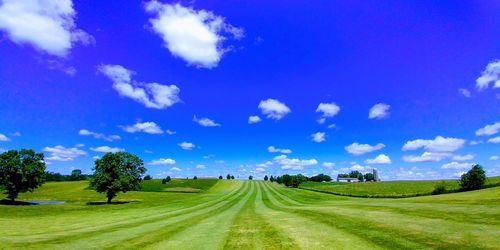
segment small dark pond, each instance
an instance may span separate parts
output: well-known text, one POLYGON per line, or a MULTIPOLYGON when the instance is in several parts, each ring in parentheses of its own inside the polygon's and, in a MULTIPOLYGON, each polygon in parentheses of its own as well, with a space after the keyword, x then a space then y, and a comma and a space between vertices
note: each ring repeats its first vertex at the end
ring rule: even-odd
POLYGON ((24 202, 35 204, 42 205, 47 205, 60 204, 64 204, 65 202, 66 201, 54 200, 25 200, 24 202))

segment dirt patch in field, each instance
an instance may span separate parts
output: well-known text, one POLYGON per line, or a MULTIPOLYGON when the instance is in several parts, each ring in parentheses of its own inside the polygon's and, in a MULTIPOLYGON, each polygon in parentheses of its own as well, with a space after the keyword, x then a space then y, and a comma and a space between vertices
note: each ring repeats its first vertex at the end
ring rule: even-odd
POLYGON ((188 187, 174 187, 172 188, 164 188, 163 191, 168 192, 175 192, 192 193, 197 193, 201 191, 201 189, 192 188, 188 187))

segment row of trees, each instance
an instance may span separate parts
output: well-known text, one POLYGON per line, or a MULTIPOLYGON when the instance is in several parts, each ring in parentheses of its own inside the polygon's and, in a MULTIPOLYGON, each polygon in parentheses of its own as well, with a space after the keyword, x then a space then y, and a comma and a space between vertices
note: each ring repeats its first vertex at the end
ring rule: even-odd
POLYGON ((76 169, 72 171, 70 175, 63 175, 59 173, 49 172, 45 172, 44 180, 47 181, 59 182, 64 181, 78 181, 90 179, 92 178, 92 175, 82 174, 82 172, 80 169, 76 169))
POLYGON ((358 171, 351 171, 350 173, 346 174, 338 174, 338 177, 341 178, 357 178, 360 182, 367 181, 374 181, 374 177, 373 173, 366 173, 364 174, 358 171))
MULTIPOLYGON (((227 180, 234 179, 236 178, 232 175, 228 174, 227 174, 226 178, 227 180)), ((219 179, 223 179, 223 176, 221 175, 220 174, 219 179)))

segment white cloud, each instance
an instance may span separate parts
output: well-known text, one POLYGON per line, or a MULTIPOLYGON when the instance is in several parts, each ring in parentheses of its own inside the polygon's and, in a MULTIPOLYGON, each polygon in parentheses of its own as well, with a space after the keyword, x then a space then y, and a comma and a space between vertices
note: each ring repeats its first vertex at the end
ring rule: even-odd
POLYGON ((174 171, 179 172, 183 170, 177 167, 173 167, 169 169, 171 170, 169 171, 174 171))
POLYGON ((318 164, 318 161, 315 159, 308 159, 302 160, 297 158, 293 158, 293 159, 287 157, 287 155, 281 155, 273 158, 273 163, 277 164, 282 167, 280 168, 282 169, 297 170, 301 170, 306 166, 310 166, 318 164))
POLYGON ((164 109, 169 107, 181 101, 178 96, 180 89, 175 85, 164 85, 157 83, 143 83, 132 80, 132 76, 136 73, 127 69, 120 65, 98 65, 98 70, 109 78, 113 83, 113 88, 122 96, 130 98, 142 104, 147 108, 164 109))
POLYGON ((381 103, 377 103, 379 104, 376 104, 370 109, 369 114, 369 118, 372 119, 381 119, 386 118, 390 115, 389 110, 391 106, 387 104, 381 103))
POLYGON ((491 62, 486 66, 486 69, 482 72, 480 77, 476 79, 476 86, 479 90, 483 90, 488 88, 490 84, 493 84, 494 89, 495 88, 500 88, 500 60, 496 60, 491 62))
POLYGON ((493 138, 492 138, 488 140, 488 143, 499 144, 500 142, 500 136, 498 136, 493 138))
POLYGON ((6 136, 4 134, 0 134, 0 141, 10 141, 10 139, 6 136))
POLYGON ((390 164, 392 163, 391 158, 384 154, 379 154, 378 156, 372 159, 368 159, 364 162, 367 164, 390 164))
POLYGON ((71 0, 4 0, 0 2, 0 30, 4 30, 12 41, 17 44, 29 44, 33 46, 37 49, 51 55, 62 57, 66 56, 75 43, 79 42, 85 45, 92 44, 95 42, 93 37, 76 27, 75 22, 76 13, 71 0))
POLYGON ((253 124, 261 122, 261 118, 258 116, 249 116, 248 121, 249 124, 253 124))
POLYGON ((200 169, 205 169, 206 166, 202 164, 199 164, 195 166, 197 167, 195 168, 200 169))
POLYGON ((292 150, 288 149, 283 149, 277 148, 273 146, 270 146, 267 148, 268 152, 273 153, 277 153, 288 154, 292 153, 292 150))
POLYGON ((182 149, 187 150, 191 150, 196 146, 193 143, 189 142, 183 142, 178 144, 182 149))
POLYGON ((174 4, 164 4, 154 0, 145 4, 145 8, 147 12, 156 16, 149 20, 153 30, 160 35, 165 43, 165 47, 175 56, 181 57, 190 64, 200 67, 211 68, 216 67, 224 53, 232 48, 223 46, 223 42, 229 38, 224 35, 229 35, 237 39, 243 37, 243 30, 225 22, 225 18, 206 10, 195 10, 189 7, 185 7, 178 3, 174 4))
POLYGON ((90 149, 93 151, 98 152, 102 152, 106 153, 109 152, 113 153, 125 151, 123 148, 114 147, 104 146, 100 146, 95 148, 91 147, 90 149))
POLYGON ((152 161, 147 164, 149 165, 171 165, 176 164, 176 161, 174 159, 168 158, 159 158, 161 159, 152 160, 152 161))
POLYGON ((102 139, 108 141, 120 140, 121 139, 120 136, 116 135, 110 135, 108 136, 101 133, 99 133, 91 131, 85 129, 81 129, 79 132, 79 135, 86 136, 92 136, 97 139, 102 139))
POLYGON ((336 164, 332 162, 323 162, 322 165, 323 167, 331 169, 331 168, 335 167, 336 164))
POLYGON ((471 97, 471 93, 468 89, 460 88, 458 90, 461 95, 467 98, 470 98, 471 97))
POLYGON ((457 138, 450 138, 452 137, 446 138, 441 136, 437 136, 434 140, 429 140, 419 139, 411 141, 406 142, 402 149, 403 151, 414 150, 419 148, 423 148, 430 152, 453 152, 461 148, 465 144, 466 140, 457 138))
MULTIPOLYGON (((317 108, 316 111, 322 113, 322 117, 325 118, 333 117, 339 113, 340 111, 340 107, 334 103, 320 103, 317 108)), ((323 122, 319 122, 322 123, 324 123, 324 119, 323 122)))
POLYGON ((474 159, 475 156, 471 154, 468 154, 464 155, 454 155, 452 158, 453 161, 466 161, 474 159))
POLYGON ((223 164, 226 162, 223 160, 216 160, 215 163, 219 164, 223 164))
POLYGON ((263 168, 256 168, 255 171, 260 172, 265 172, 265 169, 263 168))
POLYGON ((176 134, 176 131, 173 131, 168 129, 164 132, 167 133, 165 134, 172 135, 176 134))
POLYGON ((215 122, 215 121, 208 118, 202 118, 198 119, 195 115, 192 120, 202 126, 207 127, 220 127, 221 125, 215 122))
POLYGON ((320 124, 324 124, 326 122, 326 118, 321 118, 316 121, 320 124))
POLYGON ((47 152, 51 155, 49 157, 45 158, 46 160, 63 161, 72 161, 77 157, 82 156, 87 154, 86 152, 80 149, 75 147, 70 148, 66 148, 62 145, 58 145, 54 147, 45 147, 42 151, 47 152))
POLYGON ((381 143, 375 144, 377 145, 361 144, 360 144, 356 142, 350 145, 346 146, 345 149, 348 153, 355 155, 359 155, 375 151, 379 150, 385 147, 385 145, 381 143))
POLYGON ((326 133, 324 132, 317 132, 311 135, 313 141, 317 142, 318 143, 322 142, 326 140, 326 133))
POLYGON ((440 167, 443 169, 468 169, 472 167, 473 163, 465 163, 452 162, 444 164, 440 167))
POLYGON ((142 132, 150 134, 162 134, 164 131, 154 122, 144 122, 142 123, 140 122, 135 123, 137 124, 125 126, 121 126, 122 129, 127 132, 130 133, 142 132))
POLYGON ((337 127, 336 124, 331 124, 327 126, 329 127, 327 128, 332 129, 337 127))
POLYGON ((496 155, 492 156, 488 159, 491 160, 496 160, 500 159, 500 157, 496 155))
POLYGON ((267 118, 278 120, 282 119, 284 116, 291 112, 290 108, 289 108, 283 103, 275 99, 268 99, 266 100, 261 100, 258 106, 258 107, 267 118))
POLYGON ((406 162, 425 162, 436 161, 440 161, 444 159, 448 158, 452 156, 450 153, 436 152, 424 152, 422 155, 418 156, 411 155, 403 156, 403 160, 406 162))
POLYGON ((500 132, 500 122, 496 122, 496 123, 487 125, 484 127, 479 129, 474 133, 478 136, 487 136, 496 134, 500 132))
POLYGON ((17 131, 18 132, 10 133, 10 135, 14 137, 18 137, 22 135, 21 133, 17 131))
POLYGON ((472 145, 478 145, 483 143, 483 141, 477 140, 472 140, 472 142, 471 140, 469 144, 472 145))

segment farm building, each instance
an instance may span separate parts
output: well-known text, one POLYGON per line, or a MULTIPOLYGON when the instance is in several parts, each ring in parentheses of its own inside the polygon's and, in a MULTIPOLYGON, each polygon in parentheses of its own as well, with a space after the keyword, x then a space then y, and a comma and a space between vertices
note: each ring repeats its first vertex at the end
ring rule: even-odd
POLYGON ((337 177, 337 182, 359 182, 359 179, 357 178, 347 178, 337 177))

